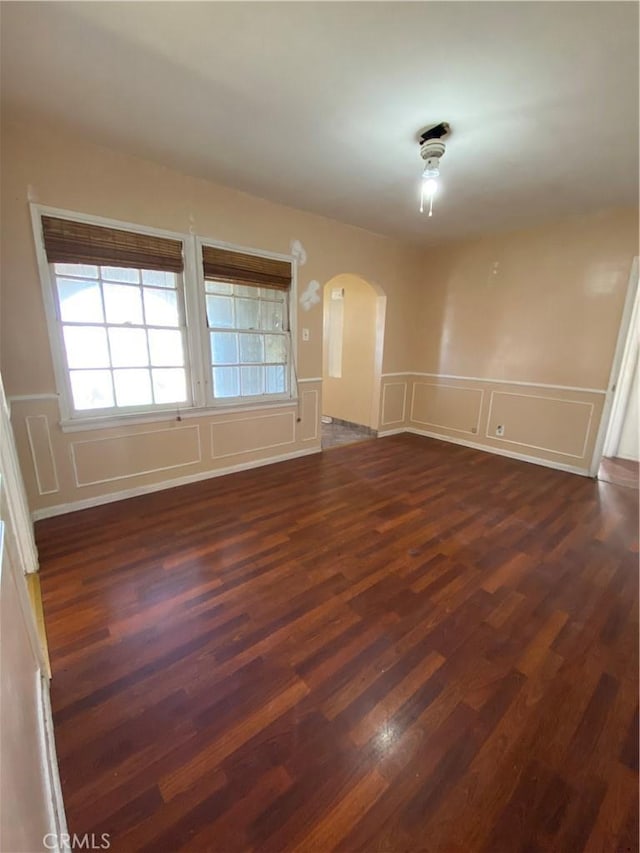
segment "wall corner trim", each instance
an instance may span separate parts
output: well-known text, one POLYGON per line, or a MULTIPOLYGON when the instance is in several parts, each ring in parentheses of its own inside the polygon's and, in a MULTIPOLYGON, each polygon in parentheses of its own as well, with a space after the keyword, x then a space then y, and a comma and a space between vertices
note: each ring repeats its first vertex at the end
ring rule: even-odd
POLYGON ((35 674, 37 679, 38 712, 42 755, 42 768, 43 780, 48 799, 50 833, 55 835, 56 845, 54 849, 60 853, 66 853, 71 849, 64 839, 68 834, 64 803, 62 795, 55 742, 52 712, 50 701, 48 678, 39 671, 35 674))

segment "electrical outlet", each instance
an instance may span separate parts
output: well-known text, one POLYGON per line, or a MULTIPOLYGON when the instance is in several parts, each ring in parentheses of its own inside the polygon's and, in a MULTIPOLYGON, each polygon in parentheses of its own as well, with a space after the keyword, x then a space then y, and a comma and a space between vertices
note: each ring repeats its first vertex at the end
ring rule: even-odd
POLYGON ((505 430, 504 425, 498 425, 495 432, 496 436, 504 436, 504 432, 505 430))
POLYGON ((310 340, 310 333, 308 328, 303 328, 302 331, 302 340, 306 342, 310 340))

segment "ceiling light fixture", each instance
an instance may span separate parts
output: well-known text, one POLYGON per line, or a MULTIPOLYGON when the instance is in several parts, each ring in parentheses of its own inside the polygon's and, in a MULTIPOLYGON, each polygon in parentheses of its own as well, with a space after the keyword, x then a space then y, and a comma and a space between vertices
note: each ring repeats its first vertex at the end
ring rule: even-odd
POLYGON ((445 144, 442 140, 450 131, 449 123, 443 122, 423 132, 420 136, 420 154, 425 163, 422 175, 421 187, 420 213, 424 212, 426 199, 428 203, 428 216, 433 216, 433 201, 438 189, 438 179, 440 175, 440 159, 444 155, 446 148, 445 144))

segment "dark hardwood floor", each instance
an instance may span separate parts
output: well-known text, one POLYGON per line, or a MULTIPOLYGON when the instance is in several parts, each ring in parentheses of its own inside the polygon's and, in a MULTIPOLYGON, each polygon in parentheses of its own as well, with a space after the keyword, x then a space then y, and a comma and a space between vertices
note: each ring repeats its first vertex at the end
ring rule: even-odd
POLYGON ((639 462, 615 457, 603 457, 601 461, 598 478, 605 481, 630 488, 639 489, 639 462))
POLYGON ((546 851, 637 851, 638 695, 638 492, 416 436, 400 435, 51 519, 36 525, 53 674, 52 695, 57 747, 70 832, 111 832, 111 851, 367 851, 444 853, 546 851))

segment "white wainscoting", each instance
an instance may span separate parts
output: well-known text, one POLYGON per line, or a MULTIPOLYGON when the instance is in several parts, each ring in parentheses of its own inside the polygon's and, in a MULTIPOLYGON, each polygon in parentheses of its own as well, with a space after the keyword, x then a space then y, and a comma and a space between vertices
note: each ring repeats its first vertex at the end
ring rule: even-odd
POLYGON ((211 455, 213 459, 221 459, 287 445, 295 444, 295 411, 289 411, 266 415, 257 415, 247 418, 214 421, 210 424, 211 438, 211 455))
POLYGON ((301 395, 301 410, 302 414, 301 433, 301 442, 312 441, 318 439, 319 410, 319 391, 315 390, 303 391, 301 395))
POLYGON ((103 437, 74 442, 70 445, 73 470, 77 487, 91 486, 174 469, 202 462, 199 424, 164 429, 129 433, 117 436, 103 437), (163 465, 149 464, 152 459, 162 459, 163 465))
POLYGON ((51 440, 48 417, 44 415, 30 415, 25 417, 25 422, 30 451, 39 494, 44 495, 53 494, 59 492, 59 484, 56 465, 51 440))
POLYGON ((407 389, 408 385, 407 381, 400 381, 396 382, 384 382, 382 392, 382 409, 381 426, 390 426, 390 425, 404 422, 406 414, 407 389), (390 392, 391 387, 395 390, 390 392))
POLYGON ((410 421, 426 426, 443 429, 470 435, 477 435, 480 429, 480 423, 484 393, 482 389, 418 381, 414 381, 412 391, 410 421), (416 414, 417 404, 431 414, 416 414), (465 402, 460 407, 460 401, 466 398, 465 402), (459 412, 453 411, 459 407, 459 412))
POLYGON ((406 427, 392 424, 378 433, 381 437, 406 431, 582 475, 589 475, 589 460, 606 393, 603 389, 522 381, 409 371, 383 374, 382 408, 384 413, 385 395, 384 386, 393 384, 387 380, 407 381, 409 387, 409 409, 406 427), (503 436, 495 436, 498 423, 506 428, 503 436))
POLYGON ((35 521, 126 499, 194 483, 243 471, 288 461, 321 452, 321 448, 317 446, 269 457, 265 457, 171 479, 119 491, 99 495, 95 497, 42 508, 34 510, 30 516, 35 521))
POLYGON ((576 459, 583 459, 586 453, 592 426, 594 406, 591 402, 564 399, 541 394, 537 395, 514 392, 491 391, 485 438, 496 439, 495 430, 499 423, 511 424, 499 441, 531 450, 538 450, 576 459), (509 404, 517 399, 518 415, 509 412, 509 404), (557 437, 551 436, 554 431, 557 437))

